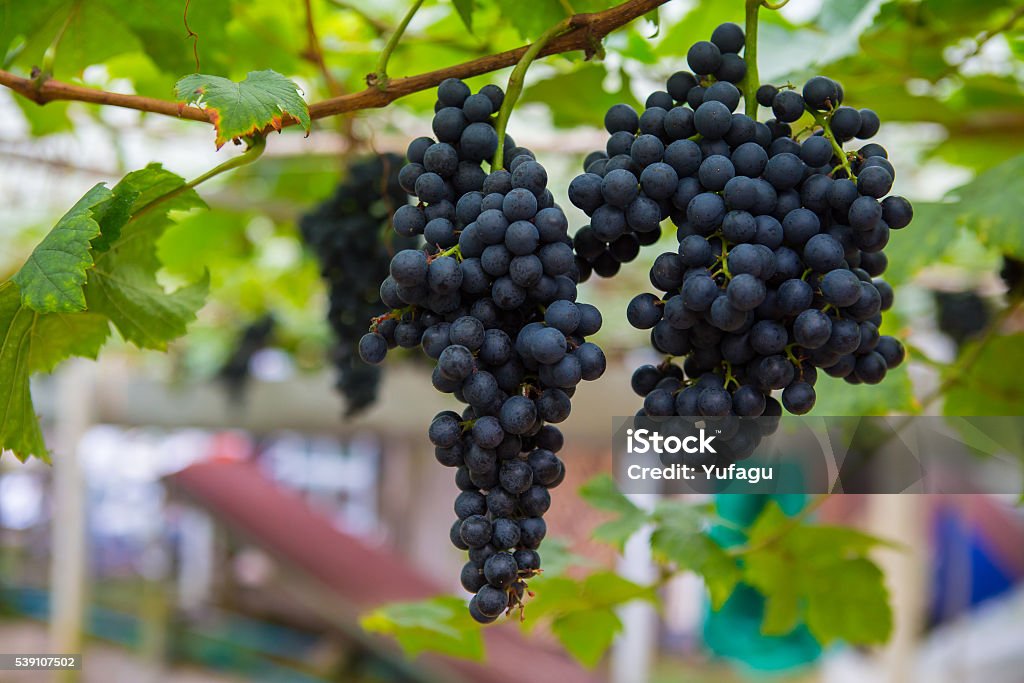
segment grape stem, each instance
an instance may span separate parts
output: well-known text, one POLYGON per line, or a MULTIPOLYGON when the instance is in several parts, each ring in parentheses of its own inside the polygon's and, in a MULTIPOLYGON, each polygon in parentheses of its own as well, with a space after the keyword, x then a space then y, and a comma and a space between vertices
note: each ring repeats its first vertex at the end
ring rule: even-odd
POLYGON ((505 136, 507 125, 514 107, 523 90, 526 72, 531 64, 548 42, 571 28, 572 22, 572 17, 567 17, 549 28, 530 46, 516 65, 511 74, 507 85, 503 102, 499 112, 496 127, 498 139, 498 144, 491 167, 492 172, 503 169, 503 163, 505 136))
POLYGON ((758 21, 758 12, 764 0, 746 0, 745 11, 745 36, 744 59, 747 64, 746 74, 739 85, 744 94, 744 113, 757 122, 758 106, 756 95, 757 91, 760 86, 757 59, 758 21))
POLYGON ((259 134, 249 139, 249 145, 245 152, 222 163, 194 179, 166 193, 155 198, 132 214, 133 220, 146 213, 162 203, 193 189, 199 185, 225 172, 253 163, 262 156, 266 146, 266 138, 259 134))
POLYGON ((414 0, 412 4, 398 26, 389 38, 379 57, 375 72, 367 76, 367 84, 382 89, 386 89, 389 81, 387 70, 389 59, 397 47, 404 33, 415 14, 423 4, 424 0, 414 0))
POLYGON ((804 107, 812 116, 817 124, 821 126, 824 132, 824 136, 828 139, 832 146, 834 151, 840 160, 840 166, 851 180, 856 181, 856 176, 853 174, 849 159, 842 147, 836 139, 830 127, 830 118, 808 107, 804 107))
POLYGON ((791 363, 799 368, 801 365, 801 359, 797 358, 793 350, 797 345, 795 344, 789 344, 784 348, 784 352, 787 358, 791 363))
POLYGON ((747 64, 747 71, 739 86, 744 94, 744 113, 757 122, 758 106, 756 94, 760 86, 757 57, 757 51, 759 18, 758 14, 761 7, 769 10, 776 11, 784 7, 790 0, 779 0, 773 3, 766 0, 746 0, 745 9, 745 36, 744 59, 747 64))
POLYGON ((376 332, 379 325, 384 321, 390 319, 399 320, 407 313, 414 313, 416 308, 412 305, 409 306, 391 310, 386 313, 371 319, 370 330, 372 332, 376 332))
POLYGON ((723 366, 725 370, 726 374, 724 382, 724 388, 728 389, 730 383, 734 383, 738 389, 740 385, 739 380, 734 376, 731 363, 727 361, 723 361, 723 366))
POLYGON ((439 252, 429 257, 429 261, 431 262, 439 258, 447 256, 454 256, 458 261, 462 261, 461 246, 457 244, 447 249, 439 252))

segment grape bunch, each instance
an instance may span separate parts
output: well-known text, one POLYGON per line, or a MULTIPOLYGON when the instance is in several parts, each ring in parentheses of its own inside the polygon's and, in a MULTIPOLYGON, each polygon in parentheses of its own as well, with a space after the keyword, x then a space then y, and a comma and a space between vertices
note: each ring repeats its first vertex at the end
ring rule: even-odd
POLYGON ((386 276, 391 255, 395 249, 415 246, 416 240, 402 237, 383 241, 391 216, 398 207, 407 203, 408 198, 397 180, 403 159, 395 153, 358 158, 349 164, 345 176, 332 197, 301 218, 300 227, 304 242, 314 250, 319 261, 321 274, 328 286, 329 307, 327 318, 334 334, 332 360, 338 372, 336 387, 346 400, 346 414, 351 416, 364 410, 375 402, 381 373, 379 369, 362 361, 357 354, 358 341, 365 331, 365 319, 384 313, 375 284, 386 276))
POLYGON ((401 207, 394 215, 394 229, 402 236, 424 235, 428 247, 398 251, 380 288, 380 297, 390 312, 376 318, 359 345, 363 360, 382 363, 390 347, 419 347, 436 363, 431 381, 437 390, 454 395, 467 408, 437 414, 427 431, 440 464, 454 468, 458 493, 450 541, 470 554, 461 574, 462 585, 474 595, 468 606, 473 619, 485 624, 523 604, 527 579, 541 570, 539 547, 547 531, 543 516, 552 504, 549 490, 561 484, 566 470, 557 454, 563 445, 562 433, 552 425, 568 418, 576 385, 602 376, 607 364, 601 348, 585 339, 598 331, 603 320, 595 306, 576 302, 578 275, 566 217, 547 188, 547 173, 531 152, 506 138, 503 155, 507 169, 486 173, 480 164, 496 154, 499 141, 491 119, 502 104, 503 92, 495 86, 486 86, 474 95, 462 81, 450 79, 440 84, 432 129, 438 139, 418 138, 408 146, 408 163, 399 174, 403 186, 417 196, 418 204, 401 207))
MULTIPOLYGON (((591 225, 576 233, 575 251, 601 275, 612 274, 615 241, 656 230, 659 216, 667 214, 677 227, 678 249, 656 257, 649 276, 656 293, 639 294, 628 304, 627 317, 633 327, 651 330, 652 347, 669 357, 663 364, 638 367, 632 378, 633 389, 645 399, 641 415, 721 418, 779 416, 783 409, 804 415, 815 405, 818 370, 853 384, 875 384, 904 360, 905 350, 896 338, 879 334, 882 313, 893 304, 893 289, 879 277, 888 265, 883 251, 892 230, 907 227, 914 213, 907 199, 889 195, 895 172, 882 145, 870 143, 848 152, 842 144, 874 136, 880 123, 873 111, 842 106, 843 92, 839 83, 821 76, 811 78, 801 89, 764 85, 757 92, 758 101, 776 115, 764 124, 735 111, 743 95, 733 82, 742 76, 738 53, 743 47, 743 31, 733 23, 717 27, 710 41, 696 43, 688 52, 689 72, 676 73, 668 80, 668 92, 653 94, 642 117, 625 105, 613 105, 604 120, 610 133, 609 158, 594 161, 570 185, 570 201, 591 215, 591 225), (797 133, 791 126, 803 117, 811 121, 797 133), (781 406, 771 393, 781 389, 781 406)), ((750 433, 736 453, 749 455, 759 438, 750 433)))
POLYGON ((976 292, 972 291, 951 292, 933 291, 936 308, 936 323, 939 330, 951 338, 958 349, 984 331, 990 323, 989 303, 976 292))
POLYGON ((241 402, 244 397, 245 390, 250 378, 250 370, 253 357, 260 351, 267 347, 272 340, 276 322, 274 316, 268 313, 244 327, 235 342, 234 349, 221 367, 218 373, 218 378, 223 382, 229 396, 236 402, 241 402))
POLYGON ((653 244, 661 237, 661 222, 671 217, 678 226, 684 222, 688 200, 701 191, 696 171, 704 157, 727 154, 730 147, 755 139, 767 146, 772 141, 768 128, 732 111, 739 105, 741 94, 736 85, 746 76, 747 64, 738 53, 744 48, 744 33, 737 24, 727 23, 716 28, 710 40, 697 43, 689 50, 688 60, 695 73, 677 72, 667 80, 666 90, 653 92, 647 99, 644 113, 639 114, 627 104, 614 104, 605 115, 604 124, 609 136, 605 150, 592 152, 584 160, 584 174, 576 177, 569 187, 569 200, 590 217, 590 224, 575 232, 574 245, 584 276, 592 272, 602 277, 614 276, 623 264, 636 259, 641 247, 653 244))
POLYGON ((1003 263, 1000 272, 1000 276, 1007 288, 1009 298, 1019 298, 1024 292, 1024 261, 1016 258, 1008 254, 1003 254, 1003 263))

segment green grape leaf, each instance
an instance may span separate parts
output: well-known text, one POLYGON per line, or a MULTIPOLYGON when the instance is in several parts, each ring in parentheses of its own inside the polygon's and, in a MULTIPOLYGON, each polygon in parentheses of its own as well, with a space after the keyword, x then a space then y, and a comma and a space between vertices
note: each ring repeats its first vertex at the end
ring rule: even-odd
POLYGON ((817 396, 813 414, 824 416, 850 416, 885 415, 900 412, 913 412, 919 410, 920 406, 913 394, 913 387, 905 364, 886 373, 885 382, 878 385, 850 385, 840 380, 828 378, 817 383, 815 387, 817 396))
POLYGON ((531 581, 530 586, 537 596, 528 605, 527 612, 530 618, 527 627, 532 628, 542 621, 550 622, 551 630, 570 654, 587 667, 593 667, 598 663, 623 625, 614 612, 618 607, 636 600, 643 600, 656 603, 655 587, 642 586, 626 579, 611 571, 598 571, 579 581, 564 577, 541 577, 531 581))
POLYGON ((375 610, 361 618, 362 628, 369 632, 393 637, 408 656, 413 657, 425 652, 436 652, 463 659, 482 660, 484 656, 484 643, 480 628, 469 615, 464 601, 456 597, 444 596, 425 601, 390 604, 375 610))
POLYGON ((126 3, 121 0, 104 0, 116 14, 118 18, 137 39, 146 55, 165 73, 180 74, 196 70, 192 39, 184 39, 186 19, 189 29, 198 37, 196 43, 201 65, 205 68, 223 68, 224 63, 220 52, 227 40, 227 28, 232 19, 230 0, 206 0, 190 3, 186 14, 184 4, 175 2, 132 2, 126 3))
POLYGON ((573 70, 536 83, 526 89, 522 97, 523 102, 540 102, 548 104, 556 126, 563 128, 578 126, 592 126, 601 119, 595 119, 594 112, 603 112, 616 103, 625 103, 640 111, 644 110, 630 92, 630 78, 625 72, 621 72, 621 83, 617 92, 607 92, 603 85, 607 72, 605 65, 598 63, 584 62, 573 70), (565 92, 574 92, 573 98, 565 98, 565 92))
POLYGON ((600 474, 585 483, 579 490, 580 497, 593 507, 602 510, 624 514, 643 512, 623 494, 618 489, 613 478, 607 474, 600 474))
MULTIPOLYGON (((563 0, 531 0, 527 11, 523 3, 518 0, 495 0, 502 15, 518 32, 523 39, 530 40, 538 37, 546 30, 568 16, 566 4, 563 0)), ((581 13, 598 12, 609 8, 617 4, 616 0, 573 0, 570 4, 574 12, 581 13)))
POLYGON ((94 266, 94 251, 104 251, 120 234, 121 230, 130 218, 130 212, 139 192, 121 183, 113 191, 100 184, 94 186, 63 216, 32 253, 13 279, 18 284, 24 305, 41 313, 84 311, 86 307, 84 289, 87 279, 87 271, 94 266))
POLYGON ((222 45, 226 42, 227 27, 231 19, 229 0, 205 0, 201 3, 192 3, 186 14, 184 5, 174 2, 140 2, 126 3, 119 0, 39 0, 35 2, 0 2, 0 53, 6 53, 16 37, 24 38, 23 48, 11 63, 28 68, 42 64, 44 54, 57 35, 61 36, 54 65, 56 77, 79 75, 85 67, 122 55, 143 55, 165 74, 181 74, 195 69, 192 39, 183 39, 186 18, 189 27, 198 37, 198 54, 206 67, 224 68, 222 45))
POLYGON ((703 578, 710 594, 713 609, 720 609, 728 599, 740 581, 741 571, 735 560, 705 532, 705 513, 699 507, 663 501, 657 507, 652 516, 656 525, 650 540, 653 557, 661 563, 674 563, 677 569, 695 572, 703 578))
POLYGON ((886 641, 892 629, 892 618, 884 576, 880 568, 869 559, 861 557, 847 560, 837 559, 835 563, 821 565, 819 574, 807 586, 807 627, 819 642, 828 643, 838 640, 861 644, 879 644, 886 641))
POLYGON ((991 415, 1024 415, 1024 396, 1019 381, 1014 381, 1014 374, 1006 369, 1018 367, 1024 362, 1024 333, 990 338, 981 349, 977 349, 978 342, 973 342, 962 350, 961 358, 970 357, 977 353, 977 357, 969 369, 963 371, 960 364, 954 363, 949 370, 955 380, 944 395, 943 413, 950 416, 991 415))
POLYGON ((579 492, 581 497, 594 508, 618 514, 615 518, 598 526, 591 534, 594 539, 611 545, 621 552, 627 540, 649 521, 648 515, 634 504, 618 490, 613 479, 608 475, 599 475, 583 485, 579 492))
POLYGON ((38 316, 29 353, 29 371, 49 373, 63 360, 71 356, 81 357, 95 360, 110 334, 109 320, 99 314, 85 313, 64 314, 56 313, 38 316))
POLYGON ((475 8, 474 0, 451 0, 458 14, 469 33, 473 34, 473 16, 475 8))
POLYGON ((611 645, 616 635, 622 630, 623 626, 617 615, 612 610, 598 610, 574 612, 556 618, 551 625, 552 632, 572 656, 584 666, 592 668, 596 666, 611 645))
POLYGON ((544 541, 543 569, 545 577, 554 577, 564 575, 572 567, 586 567, 592 565, 593 561, 588 558, 572 552, 569 542, 563 538, 548 536, 544 541))
MULTIPOLYGON (((1024 155, 1019 155, 982 173, 952 193, 959 197, 959 203, 946 214, 946 220, 955 220, 977 234, 983 243, 1019 258, 1024 258, 1024 155)), ((930 225, 929 230, 935 229, 935 225, 930 225)))
POLYGON ((273 70, 251 71, 242 82, 235 82, 223 77, 200 74, 185 76, 176 83, 176 98, 184 104, 204 107, 217 131, 216 144, 218 149, 228 141, 252 135, 270 126, 278 130, 282 128, 284 116, 288 115, 298 120, 308 134, 311 124, 308 107, 294 82, 273 70))
POLYGON ((929 202, 914 202, 914 219, 906 228, 892 232, 886 250, 888 265, 882 278, 894 285, 904 284, 924 268, 937 262, 949 251, 960 229, 954 220, 948 220, 947 216, 956 212, 956 204, 929 202))
POLYGON ((154 164, 129 174, 115 187, 115 193, 136 193, 137 198, 132 209, 132 220, 126 224, 108 250, 95 255, 95 264, 85 291, 88 308, 109 318, 124 338, 140 347, 163 350, 167 342, 182 335, 205 301, 208 285, 208 274, 198 281, 169 294, 159 283, 156 276, 161 266, 156 251, 156 242, 171 223, 168 213, 206 207, 193 189, 186 188, 183 179, 158 165, 154 164))
POLYGON ((13 279, 20 289, 24 306, 41 313, 83 311, 86 307, 83 289, 86 280, 86 272, 93 264, 91 241, 100 234, 100 222, 113 193, 101 183, 91 189, 65 214, 32 253, 13 279))
POLYGON ((563 6, 558 0, 532 0, 528 11, 524 11, 523 4, 518 0, 497 0, 497 5, 503 18, 507 20, 517 31, 523 40, 529 40, 537 37, 566 16, 563 6))
POLYGON ((766 602, 762 631, 767 635, 781 635, 791 632, 803 620, 817 640, 824 644, 839 640, 861 645, 881 643, 887 639, 892 629, 892 616, 883 574, 868 556, 870 551, 885 542, 855 530, 843 527, 815 526, 786 516, 777 503, 771 501, 748 531, 748 544, 739 552, 743 562, 743 580, 765 596, 766 602))
POLYGON ((10 281, 0 285, 0 450, 11 450, 18 459, 24 461, 33 456, 48 460, 47 451, 32 401, 29 381, 31 373, 51 370, 62 360, 72 355, 95 358, 109 333, 109 324, 103 317, 85 313, 63 314, 41 314, 24 306, 18 286, 10 281))

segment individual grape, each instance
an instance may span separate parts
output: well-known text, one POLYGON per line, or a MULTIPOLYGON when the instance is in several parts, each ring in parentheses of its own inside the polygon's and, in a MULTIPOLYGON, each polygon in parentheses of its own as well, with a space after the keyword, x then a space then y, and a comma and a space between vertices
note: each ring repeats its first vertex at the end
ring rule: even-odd
POLYGON ((639 294, 631 300, 627 308, 627 319, 632 326, 638 329, 649 329, 654 327, 662 318, 662 313, 658 298, 652 294, 639 294))
POLYGON ((861 125, 856 135, 858 139, 868 139, 874 136, 878 131, 880 127, 880 120, 878 116, 873 110, 866 109, 859 110, 861 121, 861 125))
POLYGON ((884 197, 890 190, 892 186, 893 180, 892 176, 883 168, 876 166, 863 168, 857 178, 857 187, 859 192, 864 195, 878 199, 884 197))
POLYGON ((678 141, 686 139, 694 135, 696 131, 693 115, 693 110, 686 107, 675 107, 667 112, 663 118, 662 125, 665 135, 673 140, 678 141))
POLYGON ((643 168, 649 165, 660 161, 664 155, 665 146, 661 139, 654 135, 650 134, 642 134, 636 138, 630 149, 630 155, 632 159, 639 167, 643 168))
POLYGON ((610 108, 605 116, 604 123, 605 127, 609 134, 614 134, 618 132, 626 132, 631 134, 636 132, 639 126, 639 117, 634 109, 628 105, 622 104, 617 104, 610 108))
POLYGON ((798 156, 789 152, 784 152, 770 158, 764 168, 764 178, 777 190, 788 190, 794 188, 803 180, 805 166, 798 156))
POLYGON ((740 311, 750 311, 758 307, 763 301, 766 295, 766 288, 764 282, 750 274, 739 274, 730 281, 726 289, 728 300, 733 307, 740 311))
POLYGON ((730 82, 726 80, 720 80, 710 86, 705 90, 704 97, 705 103, 713 101, 722 103, 728 108, 730 112, 734 111, 739 104, 741 98, 741 94, 738 88, 730 82))
POLYGON ((722 55, 722 61, 719 67, 714 74, 719 82, 727 82, 733 84, 740 83, 746 75, 747 71, 747 65, 745 60, 737 55, 732 53, 726 53, 722 55))
POLYGON ((799 157, 808 165, 812 167, 817 167, 825 165, 832 159, 833 153, 832 145, 827 139, 822 136, 811 136, 804 141, 800 146, 799 157))
POLYGON ((715 192, 723 190, 727 182, 735 176, 735 169, 732 163, 727 157, 719 155, 711 155, 704 160, 698 170, 698 178, 703 186, 708 189, 715 192))
POLYGON ((722 53, 738 53, 743 49, 745 41, 744 33, 741 27, 734 23, 723 23, 714 29, 711 36, 711 42, 717 46, 722 53))
POLYGON ((694 111, 694 125, 698 133, 712 140, 722 138, 728 131, 732 124, 732 118, 731 109, 720 101, 706 100, 694 111))
POLYGON ((800 94, 792 90, 780 90, 773 99, 771 107, 774 115, 778 121, 786 123, 792 123, 799 119, 804 113, 804 99, 800 94))
POLYGON ((690 48, 687 54, 687 60, 688 64, 693 71, 698 74, 712 74, 721 66, 722 54, 720 49, 716 44, 706 41, 699 41, 690 48))
POLYGON ((775 97, 779 91, 776 86, 769 84, 761 84, 756 92, 756 99, 759 104, 764 107, 771 107, 775 97))
POLYGON ((804 101, 813 109, 820 111, 827 111, 837 107, 840 101, 838 84, 831 79, 821 76, 815 76, 808 80, 803 87, 802 93, 804 101))
POLYGON ((793 382, 786 387, 782 393, 782 402, 784 407, 790 412, 797 415, 802 415, 807 413, 813 408, 816 398, 816 394, 812 385, 805 382, 793 382))
POLYGON ((832 133, 839 139, 844 141, 849 140, 856 136, 860 130, 862 123, 859 111, 851 107, 845 106, 837 108, 833 113, 830 122, 832 133))

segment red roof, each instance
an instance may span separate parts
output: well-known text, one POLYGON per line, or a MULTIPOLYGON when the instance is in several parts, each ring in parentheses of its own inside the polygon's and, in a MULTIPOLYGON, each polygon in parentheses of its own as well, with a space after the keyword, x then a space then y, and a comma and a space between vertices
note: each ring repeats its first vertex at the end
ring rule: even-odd
MULTIPOLYGON (((354 610, 350 618, 384 603, 424 599, 443 593, 445 589, 429 578, 415 571, 404 558, 389 549, 374 547, 332 525, 326 517, 310 508, 300 496, 270 480, 253 463, 210 461, 191 466, 171 476, 170 480, 187 495, 214 513, 225 523, 243 533, 275 557, 315 578, 354 610)), ((527 639, 513 624, 485 628, 488 658, 484 664, 431 656, 430 660, 465 681, 496 683, 521 683, 525 678, 566 683, 597 683, 600 679, 545 643, 527 639), (524 672, 524 662, 528 662, 528 673, 524 672)))

